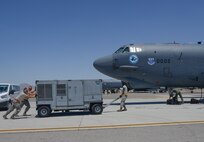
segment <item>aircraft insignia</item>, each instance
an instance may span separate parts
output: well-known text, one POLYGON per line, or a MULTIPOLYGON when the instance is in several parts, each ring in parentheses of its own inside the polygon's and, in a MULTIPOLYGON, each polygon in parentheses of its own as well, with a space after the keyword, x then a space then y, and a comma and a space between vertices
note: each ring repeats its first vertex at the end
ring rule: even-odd
POLYGON ((146 62, 150 65, 154 65, 156 63, 154 58, 148 58, 148 62, 146 62))
POLYGON ((130 62, 134 64, 138 62, 139 58, 135 55, 131 55, 129 58, 130 62))

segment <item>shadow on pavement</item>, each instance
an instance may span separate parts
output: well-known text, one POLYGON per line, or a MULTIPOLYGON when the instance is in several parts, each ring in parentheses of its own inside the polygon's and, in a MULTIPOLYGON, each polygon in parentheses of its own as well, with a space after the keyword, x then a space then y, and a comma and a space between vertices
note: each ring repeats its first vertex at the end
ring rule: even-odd
POLYGON ((0 111, 0 112, 3 111, 7 111, 9 109, 5 108, 1 108, 0 111))
MULTIPOLYGON (((166 101, 159 101, 155 102, 156 101, 152 102, 127 102, 124 104, 129 105, 145 105, 158 104, 166 104, 166 101)), ((120 103, 112 103, 114 104, 110 104, 113 105, 120 105, 120 103)), ((190 103, 190 101, 184 101, 184 103, 190 103)), ((104 105, 106 105, 105 103, 104 105)))
MULTIPOLYGON (((50 113, 52 114, 48 117, 56 117, 71 116, 76 116, 91 115, 95 115, 88 111, 74 111, 72 112, 56 112, 50 113)), ((36 118, 47 118, 45 117, 40 117, 37 115, 36 114, 36 118)))

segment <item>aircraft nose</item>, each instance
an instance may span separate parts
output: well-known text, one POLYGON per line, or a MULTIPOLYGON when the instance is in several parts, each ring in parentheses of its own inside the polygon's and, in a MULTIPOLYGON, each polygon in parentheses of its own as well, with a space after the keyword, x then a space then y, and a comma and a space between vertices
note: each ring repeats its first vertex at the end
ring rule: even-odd
POLYGON ((108 56, 106 56, 98 59, 94 61, 93 66, 99 71, 103 73, 105 73, 103 72, 110 69, 111 66, 112 68, 112 56, 110 55, 108 56))

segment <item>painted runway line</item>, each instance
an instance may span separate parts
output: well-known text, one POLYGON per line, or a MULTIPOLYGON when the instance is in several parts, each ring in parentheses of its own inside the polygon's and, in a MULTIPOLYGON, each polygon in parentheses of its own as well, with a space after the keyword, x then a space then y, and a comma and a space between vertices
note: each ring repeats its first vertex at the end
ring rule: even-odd
POLYGON ((115 125, 108 125, 94 126, 90 126, 72 127, 60 127, 46 128, 42 128, 20 129, 0 129, 0 133, 17 133, 34 132, 41 132, 64 131, 75 131, 86 130, 103 129, 116 129, 123 128, 140 127, 148 127, 153 126, 151 127, 164 126, 182 125, 191 124, 204 124, 204 120, 202 121, 187 121, 169 122, 153 123, 149 123, 133 124, 115 125))

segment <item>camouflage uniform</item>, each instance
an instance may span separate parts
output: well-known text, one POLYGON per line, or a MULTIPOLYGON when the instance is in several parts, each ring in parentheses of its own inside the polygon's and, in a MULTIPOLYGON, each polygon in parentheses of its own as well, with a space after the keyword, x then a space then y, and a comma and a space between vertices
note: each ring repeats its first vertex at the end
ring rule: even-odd
POLYGON ((3 116, 4 119, 7 119, 7 115, 11 113, 15 108, 16 110, 11 117, 11 119, 15 119, 14 118, 20 111, 22 107, 21 106, 22 101, 26 99, 27 97, 27 95, 25 93, 21 92, 17 97, 13 99, 11 104, 9 108, 5 114, 3 116))
POLYGON ((127 109, 125 105, 125 102, 127 98, 127 94, 128 92, 127 87, 125 84, 123 87, 122 94, 119 96, 121 97, 120 108, 118 111, 126 111, 127 109))

